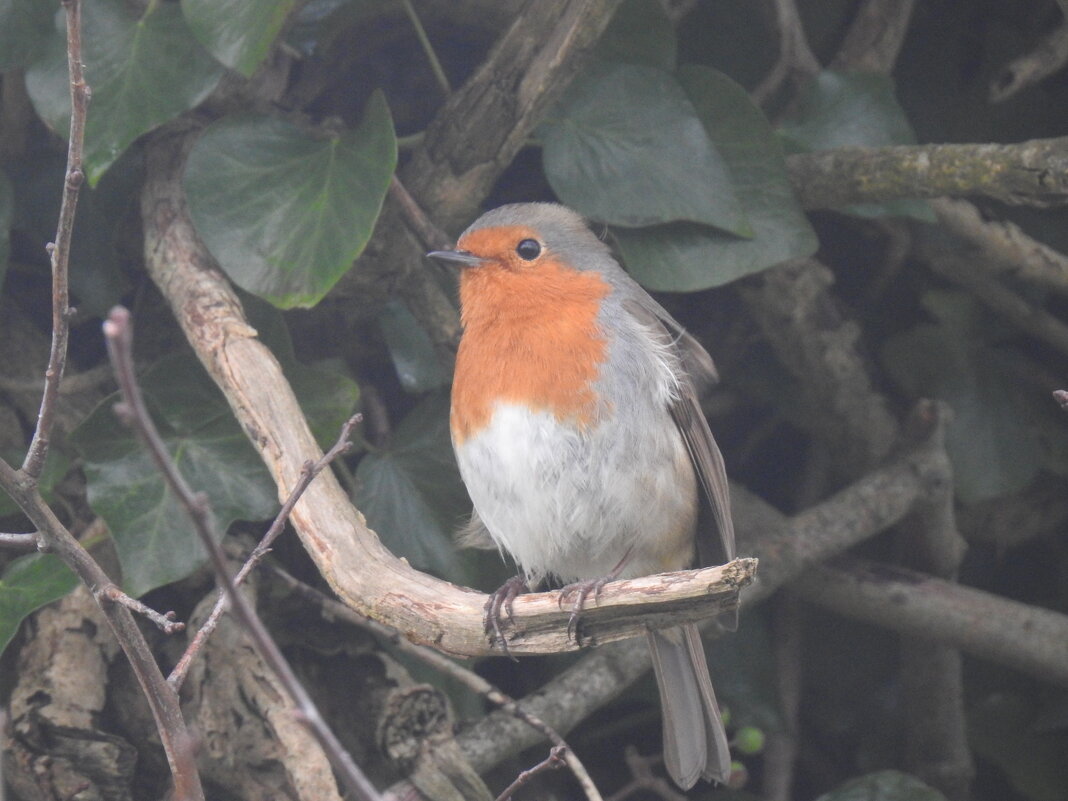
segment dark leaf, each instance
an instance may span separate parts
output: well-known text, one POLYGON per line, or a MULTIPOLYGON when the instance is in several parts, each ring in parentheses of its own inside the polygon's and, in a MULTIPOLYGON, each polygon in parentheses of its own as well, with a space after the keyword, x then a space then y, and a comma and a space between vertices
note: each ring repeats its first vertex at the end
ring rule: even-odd
POLYGON ((0 654, 5 649, 15 635, 22 620, 37 609, 66 595, 78 584, 78 579, 57 556, 50 554, 31 554, 16 559, 9 564, 0 579, 0 654))
POLYGON ((410 393, 424 393, 441 387, 449 382, 448 372, 439 358, 429 337, 405 305, 400 300, 389 300, 384 306, 379 316, 379 323, 398 377, 403 387, 410 393))
POLYGON ((368 455, 358 465, 356 476, 359 483, 356 504, 365 515, 369 524, 396 555, 404 557, 416 568, 431 571, 450 580, 463 580, 456 552, 450 535, 460 522, 467 506, 466 495, 455 462, 449 436, 447 395, 431 395, 412 411, 395 431, 388 448, 368 455))
POLYGON ((201 236, 226 273, 240 286, 280 307, 313 306, 349 268, 370 238, 396 163, 396 142, 385 98, 376 92, 369 102, 360 128, 329 138, 313 138, 289 122, 269 117, 223 118, 209 127, 190 153, 185 180, 191 215, 201 236))
MULTIPOLYGON (((164 2, 150 4, 147 12, 140 18, 131 13, 131 5, 120 0, 97 0, 83 5, 83 51, 86 79, 93 92, 86 125, 84 166, 89 182, 92 186, 135 139, 202 102, 213 89, 224 71, 191 35, 176 4, 164 2)), ((53 130, 66 137, 70 118, 70 101, 63 16, 59 16, 60 26, 47 41, 42 59, 27 71, 26 85, 38 113, 53 130)))
MULTIPOLYGON (((189 575, 205 559, 203 549, 187 514, 169 490, 139 440, 114 416, 115 395, 101 403, 74 433, 73 441, 84 456, 90 505, 109 525, 123 571, 123 588, 134 597, 189 575)), ((182 354, 164 358, 140 379, 151 415, 180 471, 194 490, 208 494, 221 532, 234 520, 263 520, 277 509, 274 484, 218 390, 192 355, 182 354)))
POLYGON ((638 229, 613 229, 628 269, 644 286, 657 291, 696 291, 718 286, 786 260, 811 255, 818 246, 816 236, 796 200, 788 180, 781 147, 762 113, 753 105, 744 89, 722 74, 705 66, 680 69, 678 79, 696 108, 713 143, 728 165, 740 203, 752 228, 752 239, 741 239, 701 225, 682 223, 638 229))
POLYGON ((995 358, 984 334, 988 329, 986 314, 970 296, 950 291, 930 291, 922 301, 938 322, 922 324, 887 341, 882 357, 889 374, 914 397, 930 397, 947 401, 955 413, 946 435, 946 448, 953 462, 956 492, 964 502, 980 501, 1021 489, 1033 479, 1043 463, 1043 453, 1016 378, 1004 370, 995 358))
POLYGON ((641 65, 596 62, 573 83, 542 129, 544 169, 550 184, 561 201, 593 219, 615 225, 634 227, 677 221, 690 221, 708 224, 739 236, 751 236, 751 228, 738 199, 727 164, 712 144, 690 100, 671 74, 641 65))
POLYGON ((265 58, 288 16, 296 4, 295 0, 182 0, 181 5, 186 21, 194 36, 222 63, 249 77, 265 58))

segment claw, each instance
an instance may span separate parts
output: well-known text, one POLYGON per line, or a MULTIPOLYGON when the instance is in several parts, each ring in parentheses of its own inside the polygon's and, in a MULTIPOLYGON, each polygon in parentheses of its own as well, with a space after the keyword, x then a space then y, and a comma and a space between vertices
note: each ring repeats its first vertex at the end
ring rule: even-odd
POLYGON ((567 633, 580 647, 583 643, 579 626, 581 615, 585 608, 586 602, 590 594, 593 594, 595 603, 599 602, 599 597, 604 586, 616 577, 610 575, 597 579, 580 581, 564 586, 561 591, 559 603, 560 608, 563 609, 565 599, 573 595, 578 595, 572 605, 572 613, 569 619, 567 633))
POLYGON ((511 657, 507 641, 502 629, 501 612, 502 608, 509 622, 514 622, 513 606, 515 598, 520 594, 528 591, 527 583, 522 576, 514 576, 506 581, 503 585, 491 594, 484 607, 486 613, 484 625, 485 631, 490 637, 490 643, 500 642, 505 655, 511 657))

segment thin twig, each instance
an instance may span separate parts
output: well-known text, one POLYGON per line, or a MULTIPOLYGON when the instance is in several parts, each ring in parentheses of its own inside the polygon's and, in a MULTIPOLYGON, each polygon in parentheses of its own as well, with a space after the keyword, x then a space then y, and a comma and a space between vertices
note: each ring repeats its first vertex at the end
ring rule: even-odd
POLYGON ((132 354, 132 329, 129 310, 119 307, 113 309, 104 325, 109 353, 124 402, 116 405, 116 411, 137 433, 170 489, 190 516, 237 618, 246 629, 259 654, 275 673, 294 705, 302 723, 307 726, 352 794, 359 799, 375 800, 380 798, 376 790, 330 730, 302 685, 247 599, 238 591, 230 574, 226 558, 217 540, 214 516, 206 496, 193 491, 177 469, 149 415, 135 377, 132 354))
POLYGON ((428 250, 443 249, 451 246, 451 239, 443 230, 434 223, 408 191, 401 181, 394 174, 389 189, 389 193, 399 204, 409 226, 420 239, 422 243, 428 250))
POLYGON ((628 746, 625 751, 625 761, 633 779, 609 797, 606 801, 623 801, 636 793, 643 791, 654 794, 664 801, 685 801, 686 796, 678 792, 674 786, 666 779, 652 772, 652 766, 662 761, 662 757, 642 757, 634 746, 628 746))
MULTIPOLYGON (((75 374, 65 374, 63 382, 59 389, 59 396, 73 395, 91 391, 101 387, 112 380, 112 375, 109 365, 102 364, 75 374)), ((0 389, 10 392, 39 392, 44 390, 46 383, 44 378, 18 378, 6 376, 0 376, 0 389)))
POLYGON ((436 79, 446 96, 452 93, 451 85, 421 22, 410 0, 401 0, 402 6, 412 25, 422 48, 427 57, 432 71, 436 79))
POLYGON ((564 756, 568 748, 561 746, 554 746, 546 758, 531 768, 520 772, 514 781, 497 797, 496 801, 510 801, 515 792, 528 783, 537 775, 548 770, 558 769, 564 765, 564 756))
POLYGON ((71 115, 66 173, 55 241, 49 246, 52 274, 52 319, 53 331, 48 365, 45 374, 45 384, 36 428, 21 469, 35 480, 40 476, 48 451, 60 384, 66 364, 70 317, 68 272, 71 240, 79 190, 84 180, 82 164, 85 122, 91 91, 84 79, 81 46, 81 0, 63 0, 66 16, 68 69, 70 83, 71 115))
POLYGON ((43 542, 39 533, 0 533, 0 548, 15 550, 37 550, 43 542))
POLYGON ((161 614, 140 601, 129 596, 114 584, 109 584, 95 589, 94 594, 98 601, 103 601, 120 604, 135 613, 143 616, 168 635, 180 632, 185 629, 185 623, 175 620, 176 615, 172 610, 161 614))
MULTIPOLYGON (((305 463, 299 480, 264 536, 250 554, 233 579, 234 586, 239 586, 251 572, 270 551, 273 543, 281 533, 294 506, 317 475, 340 455, 348 451, 352 447, 351 437, 353 429, 363 419, 359 413, 349 418, 343 425, 338 439, 329 451, 318 460, 305 463)), ((206 621, 197 632, 169 676, 168 681, 177 692, 181 687, 190 667, 214 631, 228 604, 226 591, 221 588, 215 605, 206 621)))
POLYGON ((418 660, 470 689, 540 733, 555 746, 562 749, 561 757, 567 764, 590 801, 601 801, 601 795, 582 763, 560 734, 551 726, 480 676, 437 651, 414 643, 403 637, 393 628, 360 614, 299 580, 280 568, 272 568, 271 572, 290 590, 320 607, 326 615, 359 627, 389 641, 394 648, 418 660))

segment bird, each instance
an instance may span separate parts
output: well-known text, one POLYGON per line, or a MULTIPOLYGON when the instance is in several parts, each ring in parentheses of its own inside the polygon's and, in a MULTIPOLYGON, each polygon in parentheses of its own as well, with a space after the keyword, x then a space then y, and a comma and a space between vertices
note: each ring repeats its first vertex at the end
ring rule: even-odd
MULTIPOLYGON (((578 589, 577 610, 605 581, 725 563, 736 556, 725 464, 698 402, 698 389, 717 379, 712 359, 701 345, 621 267, 608 247, 577 212, 555 203, 515 203, 485 212, 461 234, 454 249, 433 251, 427 256, 458 267, 462 334, 456 356, 450 407, 450 432, 459 470, 474 509, 460 537, 464 544, 496 548, 510 555, 523 573, 495 593, 487 607, 487 627, 500 635, 497 617, 519 591, 553 579, 578 589)), ((677 785, 687 791, 700 779, 727 783, 731 770, 729 746, 698 629, 691 623, 646 633, 661 699, 665 769, 677 785)))

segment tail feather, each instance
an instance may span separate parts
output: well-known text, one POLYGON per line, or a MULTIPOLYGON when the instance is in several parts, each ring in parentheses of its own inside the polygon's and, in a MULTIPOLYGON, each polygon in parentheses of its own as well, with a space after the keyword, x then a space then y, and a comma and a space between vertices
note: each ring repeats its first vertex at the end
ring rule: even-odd
POLYGON ((694 624, 689 624, 683 627, 647 633, 647 639, 651 652, 662 705, 665 766, 674 782, 684 790, 690 789, 699 778, 726 784, 729 777, 731 761, 728 742, 711 682, 699 632, 694 624))

